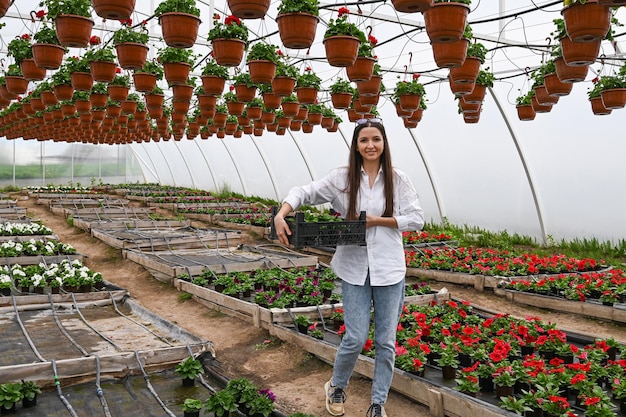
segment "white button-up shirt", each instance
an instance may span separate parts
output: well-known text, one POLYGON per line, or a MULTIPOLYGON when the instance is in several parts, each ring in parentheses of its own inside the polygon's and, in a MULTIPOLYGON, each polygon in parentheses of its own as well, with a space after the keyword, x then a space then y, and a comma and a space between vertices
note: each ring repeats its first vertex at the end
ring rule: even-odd
MULTIPOLYGON (((406 266, 401 232, 420 230, 424 224, 423 210, 420 206, 416 191, 408 176, 403 172, 394 168, 394 206, 393 215, 399 228, 378 226, 368 227, 366 233, 366 246, 350 245, 338 246, 331 262, 331 267, 340 278, 353 285, 364 285, 369 268, 371 286, 393 285, 405 278, 406 266)), ((348 209, 348 195, 346 187, 347 177, 347 168, 336 168, 323 178, 304 186, 292 188, 285 200, 295 211, 302 205, 314 205, 328 203, 344 217, 348 209)), ((384 185, 381 169, 370 189, 368 175, 362 170, 361 183, 357 200, 357 212, 364 211, 370 215, 381 216, 385 208, 384 185)))

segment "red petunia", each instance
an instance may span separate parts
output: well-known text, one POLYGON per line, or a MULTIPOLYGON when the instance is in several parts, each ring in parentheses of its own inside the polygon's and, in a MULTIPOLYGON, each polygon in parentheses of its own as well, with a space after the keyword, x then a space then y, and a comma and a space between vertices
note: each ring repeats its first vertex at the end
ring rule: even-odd
POLYGON ((341 18, 342 16, 350 14, 350 12, 348 8, 346 7, 342 7, 338 9, 338 17, 341 18))
POLYGON ((419 79, 420 75, 421 74, 415 73, 414 73, 412 77, 414 79, 412 80, 416 80, 419 79))
POLYGON ((36 12, 35 15, 38 19, 43 19, 47 13, 47 12, 43 10, 40 10, 36 12))
POLYGON ((22 37, 19 37, 23 40, 29 40, 31 39, 31 35, 27 33, 20 36, 22 37))
POLYGON ((372 340, 368 338, 363 348, 366 351, 370 351, 373 345, 373 341, 372 340))
POLYGON ((373 37, 375 36, 370 35, 368 36, 368 40, 372 45, 376 45, 378 42, 377 38, 373 37))
POLYGON ((119 67, 116 68, 116 73, 119 74, 122 72, 122 69, 119 67))
POLYGON ((93 46, 94 45, 99 45, 101 42, 101 38, 98 36, 95 35, 91 36, 89 40, 89 44, 93 46))

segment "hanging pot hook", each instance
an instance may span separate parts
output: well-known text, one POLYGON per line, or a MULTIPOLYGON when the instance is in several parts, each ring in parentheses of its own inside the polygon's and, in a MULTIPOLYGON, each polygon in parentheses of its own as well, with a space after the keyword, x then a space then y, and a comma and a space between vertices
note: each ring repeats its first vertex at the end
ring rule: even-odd
POLYGON ((33 24, 36 20, 36 13, 33 9, 31 12, 30 10, 30 15, 31 21, 33 24))
POLYGON ((0 66, 4 68, 5 64, 5 58, 0 58, 0 66))
POLYGON ((371 25, 369 25, 366 27, 368 38, 369 40, 369 38, 372 34, 373 28, 371 25))

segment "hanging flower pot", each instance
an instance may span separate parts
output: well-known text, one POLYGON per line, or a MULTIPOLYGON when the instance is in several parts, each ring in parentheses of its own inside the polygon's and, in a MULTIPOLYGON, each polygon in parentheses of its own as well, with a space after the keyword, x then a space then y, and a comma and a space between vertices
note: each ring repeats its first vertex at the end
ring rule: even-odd
POLYGON ((275 75, 276 71, 277 64, 271 61, 267 60, 252 60, 248 62, 249 74, 253 82, 261 84, 266 83, 271 83, 275 75))
POLYGON ((392 0, 392 4, 394 8, 398 11, 408 13, 423 12, 427 10, 433 6, 433 0, 392 0))
POLYGON ((408 118, 412 115, 413 111, 406 110, 402 108, 399 102, 395 104, 396 113, 398 117, 403 118, 408 118))
POLYGON ((61 66, 66 49, 61 46, 53 44, 37 43, 32 45, 33 57, 36 65, 41 68, 56 70, 61 66))
POLYGON ((373 96, 360 96, 359 99, 360 102, 365 105, 378 105, 379 100, 380 98, 380 94, 373 96))
POLYGON ((299 87, 295 89, 298 100, 300 104, 314 104, 317 100, 317 96, 318 90, 312 87, 299 87))
POLYGON ((624 108, 626 104, 626 88, 611 88, 602 91, 601 96, 603 104, 606 108, 611 110, 624 108))
POLYGON ((169 85, 186 84, 187 82, 191 67, 191 65, 187 63, 183 62, 167 62, 163 64, 164 74, 167 81, 169 85))
POLYGON ((360 43, 358 38, 351 36, 336 35, 338 36, 330 36, 324 39, 323 43, 325 47, 327 60, 330 65, 336 67, 347 67, 353 65, 356 60, 360 43))
POLYGON ((61 84, 63 85, 58 85, 54 87, 53 88, 54 94, 58 101, 69 100, 72 98, 74 91, 72 85, 68 84, 61 84))
POLYGON ((105 19, 118 20, 126 20, 130 18, 135 6, 135 0, 92 0, 93 7, 97 15, 105 19))
POLYGON ((595 98, 590 98, 589 100, 591 104, 592 111, 594 115, 607 115, 611 114, 612 110, 606 108, 602 100, 602 97, 593 97, 595 98))
POLYGON ((445 68, 461 67, 465 61, 469 44, 469 40, 465 38, 461 38, 460 40, 444 43, 432 43, 431 45, 434 59, 438 67, 445 68))
POLYGON ((281 103, 281 97, 276 95, 273 93, 263 93, 262 97, 263 99, 264 104, 267 109, 277 109, 280 107, 281 103))
POLYGON ((534 86, 535 96, 537 101, 540 105, 544 105, 551 106, 558 102, 559 97, 549 95, 544 85, 534 86))
POLYGON ((122 85, 110 85, 108 86, 108 90, 109 98, 113 101, 123 101, 127 99, 129 91, 129 87, 122 85))
POLYGON ((460 40, 464 32, 466 26, 469 10, 469 6, 462 3, 450 2, 434 3, 431 8, 427 9, 424 14, 425 25, 428 37, 432 43, 446 43, 460 40))
POLYGON ((183 101, 190 102, 193 95, 194 86, 186 84, 182 84, 180 85, 173 85, 172 88, 173 101, 183 101))
POLYGON ((104 61, 92 61, 90 64, 91 75, 94 82, 111 82, 115 77, 117 66, 116 62, 104 61))
POLYGON ((475 84, 473 89, 471 93, 461 96, 464 102, 472 104, 479 104, 483 102, 486 94, 486 85, 475 84))
MULTIPOLYGON (((477 77, 480 70, 481 60, 473 57, 467 57, 465 61, 462 66, 454 68, 450 68, 450 77, 453 83, 474 83, 477 77)), ((439 4, 445 4, 443 3, 436 3, 439 4)))
POLYGON ((449 77, 449 85, 452 93, 456 96, 461 96, 469 94, 472 92, 475 86, 475 83, 457 83, 453 82, 451 77, 449 77))
POLYGON ((108 95, 106 94, 100 94, 92 93, 90 96, 90 101, 92 108, 103 107, 106 105, 108 99, 108 95))
POLYGON ((319 18, 311 13, 285 13, 278 15, 276 20, 280 37, 283 45, 287 48, 294 49, 307 49, 311 47, 315 38, 316 30, 319 18))
POLYGON ((8 9, 12 3, 10 0, 1 0, 0 3, 0 18, 4 16, 5 16, 6 13, 8 9))
POLYGON ((254 19, 263 18, 266 14, 270 5, 270 0, 228 0, 228 6, 233 15, 243 19, 254 19))
POLYGON ((39 81, 44 79, 46 75, 46 69, 38 67, 35 63, 34 59, 30 58, 31 59, 24 59, 20 64, 20 68, 24 77, 25 78, 30 81, 39 81))
POLYGON ((230 67, 239 66, 242 60, 245 49, 245 42, 238 39, 221 38, 212 40, 213 56, 216 62, 220 65, 230 67))
POLYGON ((349 80, 354 82, 361 81, 367 81, 372 77, 373 73, 374 66, 376 62, 376 59, 368 57, 363 57, 358 57, 353 65, 346 67, 347 76, 349 80))
POLYGON ((565 23, 565 27, 569 38, 574 42, 589 42, 601 40, 605 37, 609 30, 611 17, 611 9, 606 6, 598 4, 597 0, 588 0, 583 3, 578 2, 573 3, 563 8, 561 12, 565 23))
POLYGON ((287 117, 293 117, 297 115, 300 109, 300 103, 296 102, 283 102, 281 106, 283 111, 283 114, 287 117))
POLYGON ((552 109, 552 105, 543 105, 539 103, 536 96, 532 96, 531 103, 532 107, 536 113, 547 113, 551 111, 552 109))
POLYGON ((260 119, 262 116, 263 107, 247 107, 246 112, 247 114, 249 119, 254 120, 260 119))
POLYGON ((548 74, 544 75, 544 83, 546 90, 549 95, 559 97, 568 95, 571 91, 573 87, 573 83, 569 82, 565 83, 560 80, 556 72, 548 74))
POLYGON ((213 95, 218 96, 222 94, 224 90, 226 79, 215 75, 202 75, 201 78, 202 84, 205 94, 213 95))
POLYGON ((176 48, 189 48, 194 45, 196 41, 201 20, 196 16, 188 13, 172 12, 162 14, 159 18, 159 22, 161 25, 163 39, 167 45, 176 48))
POLYGON ((596 60, 598 56, 601 44, 601 40, 597 40, 588 42, 573 42, 567 37, 563 37, 561 41, 562 56, 566 63, 571 66, 580 66, 593 64, 596 60))
POLYGON ((399 103, 401 108, 405 111, 412 112, 416 110, 419 106, 421 98, 421 95, 411 94, 403 94, 399 96, 399 103))
POLYGON ((129 42, 115 44, 118 62, 121 68, 133 70, 141 69, 146 64, 149 47, 141 43, 129 42))
POLYGON ((370 96, 379 95, 382 81, 382 77, 377 75, 373 75, 369 81, 357 82, 357 89, 360 96, 370 96))
POLYGON ((58 40, 62 46, 80 48, 88 47, 92 28, 94 25, 94 21, 89 18, 82 16, 67 14, 69 15, 58 15, 54 21, 58 40))
POLYGON ((296 78, 285 76, 276 76, 272 81, 272 89, 273 93, 277 95, 282 97, 291 95, 294 90, 296 82, 296 78))
POLYGON ((72 87, 77 91, 90 91, 93 85, 94 80, 91 73, 87 72, 71 72, 70 76, 72 87))
POLYGON ((133 75, 133 83, 136 91, 141 92, 148 92, 153 91, 156 85, 157 79, 156 75, 151 73, 139 72, 135 72, 133 75))
POLYGON ((572 83, 584 81, 587 75, 588 71, 588 65, 578 66, 572 66, 568 65, 562 57, 555 59, 556 74, 560 81, 564 83, 572 83))
POLYGON ((6 76, 6 85, 7 91, 11 94, 16 94, 18 95, 23 94, 27 91, 28 87, 29 80, 21 76, 6 76))
POLYGON ((256 95, 256 91, 257 87, 255 86, 249 86, 245 84, 235 84, 235 93, 237 97, 238 101, 247 102, 245 103, 252 101, 255 95, 256 95))

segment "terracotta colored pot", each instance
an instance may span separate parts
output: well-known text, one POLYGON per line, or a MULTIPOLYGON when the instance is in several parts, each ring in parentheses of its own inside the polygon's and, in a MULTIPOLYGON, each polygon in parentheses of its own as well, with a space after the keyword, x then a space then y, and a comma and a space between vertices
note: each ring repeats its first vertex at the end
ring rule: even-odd
POLYGON ((461 96, 463 100, 467 103, 475 104, 479 104, 483 102, 486 94, 486 86, 478 84, 475 84, 473 89, 471 93, 461 96))
POLYGON ((464 32, 466 26, 469 10, 469 6, 462 3, 449 2, 443 3, 436 3, 424 12, 425 25, 428 37, 432 43, 446 43, 460 40, 464 32))
POLYGON ((315 38, 316 30, 319 19, 317 16, 307 13, 286 13, 278 16, 276 20, 280 37, 283 44, 286 48, 295 49, 307 49, 311 47, 315 38))
POLYGON ((555 60, 556 74, 560 81, 564 83, 572 83, 577 82, 584 81, 587 75, 588 71, 588 65, 580 66, 569 66, 562 57, 555 60))
POLYGON ((168 46, 176 48, 189 48, 193 46, 196 41, 201 20, 197 16, 187 13, 169 12, 161 15, 158 22, 161 24, 163 39, 168 46))
POLYGON ((456 83, 452 81, 451 77, 449 77, 449 85, 452 93, 456 96, 461 96, 469 94, 472 92, 475 86, 475 83, 456 83))
POLYGON ((114 101, 121 101, 119 102, 126 100, 127 97, 129 93, 129 87, 128 87, 121 85, 110 85, 109 84, 108 89, 109 98, 114 101))
POLYGON ((158 109, 162 107, 164 100, 164 95, 160 94, 145 94, 144 99, 145 97, 146 107, 149 109, 158 109))
POLYGON ((244 84, 236 84, 235 87, 235 93, 237 97, 238 101, 249 102, 253 100, 256 94, 257 86, 248 86, 244 84))
POLYGON ((173 85, 172 88, 173 101, 185 101, 190 102, 193 96, 194 88, 192 85, 183 84, 178 85, 173 85))
POLYGON ((5 16, 6 13, 11 4, 10 0, 1 0, 0 3, 0 18, 4 16, 5 16))
POLYGON ((92 5, 97 15, 105 19, 118 20, 124 20, 129 19, 135 7, 135 0, 92 0, 92 5))
POLYGON ((456 41, 444 43, 432 43, 431 45, 434 59, 438 67, 447 68, 460 67, 465 61, 469 44, 469 40, 464 38, 456 41))
POLYGON ((566 64, 572 66, 580 66, 589 65, 595 62, 599 54, 601 44, 600 40, 585 42, 573 42, 567 37, 563 37, 561 41, 562 56, 566 64))
POLYGON ((116 62, 102 61, 92 61, 90 64, 91 74, 95 82, 104 82, 109 83, 115 78, 117 66, 116 62))
POLYGON ((202 84, 205 94, 213 95, 218 96, 222 94, 224 90, 226 79, 213 75, 202 75, 201 78, 202 84))
POLYGON ((392 4, 397 11, 408 13, 423 12, 431 8, 433 4, 433 0, 392 0, 392 4))
POLYGON ((205 94, 203 95, 198 95, 197 97, 198 101, 198 105, 201 110, 210 110, 215 108, 216 102, 216 96, 205 94))
POLYGON ((361 81, 367 81, 371 78, 376 61, 374 58, 364 57, 358 57, 353 65, 346 67, 346 72, 349 80, 354 82, 361 81))
POLYGON ((157 80, 156 75, 149 73, 134 72, 133 77, 133 81, 136 91, 145 93, 148 92, 153 91, 156 85, 157 80))
POLYGON ((187 63, 181 62, 170 62, 168 63, 164 63, 163 65, 165 77, 169 85, 186 84, 187 82, 191 67, 191 65, 187 63))
POLYGON ((90 96, 90 100, 92 108, 93 107, 104 107, 106 104, 108 99, 108 95, 106 94, 93 94, 93 92, 90 96))
POLYGON ((281 97, 276 95, 272 93, 264 93, 262 96, 265 107, 269 109, 277 109, 280 107, 281 103, 281 97))
POLYGON ((227 0, 230 11, 233 15, 242 19, 254 19, 263 18, 266 14, 270 5, 270 0, 227 0))
POLYGON ((610 27, 611 11, 609 7, 598 4, 597 0, 588 0, 584 3, 573 3, 563 8, 561 12, 565 25, 568 36, 573 42, 581 43, 602 40, 608 32, 610 27))
POLYGON ((626 88, 616 88, 612 89, 603 90, 601 94, 602 101, 605 107, 612 110, 624 108, 626 104, 626 88))
POLYGON ((373 75, 369 81, 359 82, 356 83, 359 96, 372 96, 380 94, 380 89, 382 80, 382 76, 373 75))
POLYGON ((125 69, 136 70, 142 68, 146 63, 149 47, 140 43, 127 42, 118 44, 115 46, 117 55, 118 62, 121 68, 125 69))
POLYGON ((29 82, 26 78, 19 76, 6 76, 6 86, 8 93, 13 94, 19 95, 23 94, 27 91, 29 82))
POLYGON ((263 111, 262 107, 248 107, 246 110, 247 115, 249 119, 253 120, 260 119, 262 116, 262 111, 263 111))
POLYGON ((38 43, 32 45, 33 57, 36 65, 41 68, 50 69, 54 70, 59 68, 62 63, 65 50, 62 46, 51 44, 46 44, 38 43))
POLYGON ((92 28, 94 25, 94 21, 86 17, 68 14, 66 15, 58 15, 54 21, 57 37, 61 45, 68 47, 84 48, 88 46, 92 28))
POLYGON ((277 64, 271 61, 267 60, 253 60, 248 62, 249 73, 250 77, 254 83, 271 83, 275 76, 277 64))
POLYGON ((533 96, 531 100, 531 104, 536 113, 547 113, 551 111, 552 109, 552 105, 543 105, 539 103, 536 96, 533 96))
POLYGON ((331 36, 324 39, 323 43, 325 47, 327 60, 330 65, 336 67, 347 67, 353 65, 356 60, 360 43, 358 38, 351 36, 331 36))
POLYGON ((56 97, 58 101, 69 100, 72 98, 74 92, 74 88, 70 85, 59 85, 52 88, 56 97))
POLYGON ((570 83, 561 82, 556 72, 554 73, 546 74, 544 77, 544 83, 546 90, 549 95, 559 97, 568 95, 571 91, 573 87, 573 83, 569 82, 570 83))
POLYGON ((380 98, 380 94, 373 96, 359 96, 359 100, 362 104, 367 105, 378 105, 378 103, 380 98))
MULTIPOLYGON (((477 77, 480 70, 481 61, 479 59, 471 57, 467 57, 463 65, 459 67, 454 68, 450 68, 450 77, 454 83, 474 83, 477 77)), ((446 4, 444 3, 436 3, 439 4, 446 4)))
POLYGON ((227 102, 226 104, 228 109, 228 113, 231 115, 238 116, 242 115, 245 108, 245 102, 236 101, 234 102, 227 102))
POLYGON ((421 98, 421 95, 413 94, 403 94, 399 96, 399 103, 403 111, 414 112, 419 106, 421 98))
POLYGON ((314 104, 317 99, 317 95, 318 91, 312 87, 299 87, 295 89, 296 95, 300 104, 314 104))
POLYGON ((242 61, 245 48, 245 43, 238 39, 225 39, 221 38, 212 40, 213 53, 215 61, 220 65, 230 67, 239 65, 242 61))
POLYGON ((292 94, 294 90, 296 82, 296 79, 292 77, 280 76, 276 76, 272 81, 272 90, 274 94, 281 97, 288 96, 292 94))
POLYGON ((415 122, 419 122, 422 120, 423 114, 424 109, 420 108, 417 108, 407 120, 410 120, 415 122))
POLYGON ((74 72, 70 74, 72 86, 76 91, 90 91, 93 85, 94 80, 91 73, 87 72, 74 72))
POLYGON ((46 69, 38 67, 35 63, 34 59, 25 59, 21 62, 20 67, 23 75, 27 80, 32 81, 39 81, 44 79, 46 75, 46 69))
POLYGON ((281 105, 284 115, 287 117, 293 117, 297 115, 299 111, 300 107, 300 103, 296 102, 285 102, 281 105))
POLYGON ((412 111, 404 110, 399 103, 396 103, 395 106, 397 116, 403 118, 410 118, 413 112, 412 111))
POLYGON ((311 113, 309 112, 307 116, 307 120, 309 124, 313 125, 317 125, 321 124, 322 116, 322 114, 320 113, 311 113))
POLYGON ((535 95, 537 102, 541 105, 545 105, 552 106, 558 102, 559 97, 549 95, 544 85, 540 85, 535 87, 534 86, 535 95))

